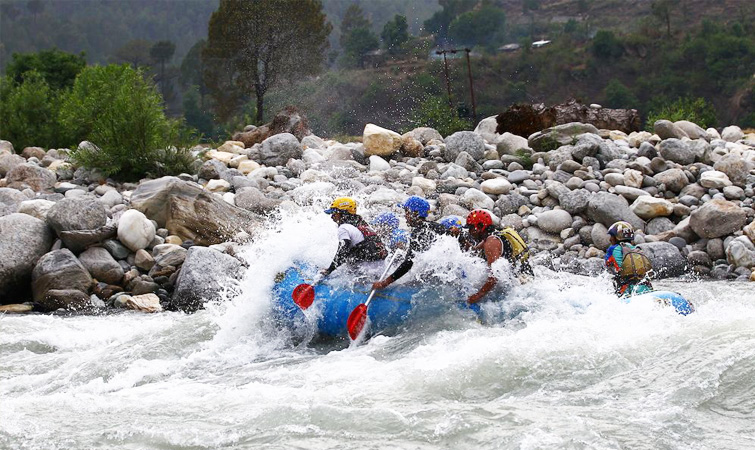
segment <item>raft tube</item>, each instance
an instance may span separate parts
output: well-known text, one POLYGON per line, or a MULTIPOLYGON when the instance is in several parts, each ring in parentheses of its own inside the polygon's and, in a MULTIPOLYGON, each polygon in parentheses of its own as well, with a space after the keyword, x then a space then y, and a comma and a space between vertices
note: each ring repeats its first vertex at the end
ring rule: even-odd
MULTIPOLYGON (((304 312, 293 302, 292 293, 295 287, 303 283, 312 283, 311 277, 305 278, 304 274, 311 271, 298 267, 292 267, 278 277, 273 294, 275 317, 282 326, 295 329, 315 325, 317 334, 336 337, 348 337, 347 320, 354 308, 367 300, 371 287, 364 283, 358 283, 347 287, 331 285, 328 280, 315 285, 315 299, 311 307, 304 312)), ((406 285, 393 285, 376 293, 368 308, 368 317, 372 334, 401 325, 413 310, 412 297, 419 292, 419 288, 406 285)))
POLYGON ((668 291, 652 291, 654 292, 645 293, 623 298, 621 299, 624 303, 628 303, 638 301, 642 302, 653 301, 665 306, 672 306, 676 311, 678 313, 685 316, 695 311, 694 306, 679 293, 668 291))

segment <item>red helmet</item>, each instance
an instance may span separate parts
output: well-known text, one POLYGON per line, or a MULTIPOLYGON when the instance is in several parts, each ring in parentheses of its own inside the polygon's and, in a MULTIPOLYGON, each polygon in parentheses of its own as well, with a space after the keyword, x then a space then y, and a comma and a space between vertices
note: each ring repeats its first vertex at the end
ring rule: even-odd
POLYGON ((493 221, 491 215, 487 211, 483 210, 474 210, 467 216, 466 221, 466 227, 478 232, 485 230, 489 226, 493 226, 493 221))

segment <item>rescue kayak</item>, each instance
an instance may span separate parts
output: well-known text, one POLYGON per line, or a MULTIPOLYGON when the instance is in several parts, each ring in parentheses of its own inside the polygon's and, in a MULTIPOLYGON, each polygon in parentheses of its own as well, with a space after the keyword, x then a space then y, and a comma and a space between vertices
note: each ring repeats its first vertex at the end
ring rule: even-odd
POLYGON ((694 306, 679 293, 668 291, 655 291, 623 298, 620 299, 625 303, 636 302, 641 302, 654 301, 664 306, 671 306, 680 314, 685 316, 695 311, 694 306))

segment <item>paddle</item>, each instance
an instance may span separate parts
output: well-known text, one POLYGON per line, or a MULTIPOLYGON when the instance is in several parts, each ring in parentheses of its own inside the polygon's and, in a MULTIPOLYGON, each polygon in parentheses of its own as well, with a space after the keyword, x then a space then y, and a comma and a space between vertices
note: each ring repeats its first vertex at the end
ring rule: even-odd
POLYGON ((292 298, 295 304, 299 306, 303 310, 305 310, 311 306, 315 297, 315 292, 314 285, 318 284, 322 280, 323 276, 317 275, 311 284, 302 283, 295 287, 292 293, 292 298))
MULTIPOLYGON (((372 289, 365 303, 360 304, 352 311, 347 320, 347 328, 351 340, 356 340, 362 331, 364 327, 367 317, 367 313, 368 307, 376 291, 372 289)), ((395 259, 399 252, 397 250, 389 261, 382 275, 381 275, 380 280, 384 279, 391 267, 395 259)))

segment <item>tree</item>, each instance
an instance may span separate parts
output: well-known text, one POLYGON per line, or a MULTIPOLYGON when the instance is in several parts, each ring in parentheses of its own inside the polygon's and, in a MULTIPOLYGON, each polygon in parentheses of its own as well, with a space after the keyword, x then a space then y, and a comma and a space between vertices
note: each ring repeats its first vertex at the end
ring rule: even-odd
POLYGON ((21 12, 15 5, 7 3, 2 3, 4 4, 0 4, 0 18, 5 17, 12 21, 18 16, 21 12))
POLYGON ((184 58, 181 64, 179 80, 180 84, 184 89, 192 86, 196 86, 199 97, 199 107, 204 110, 205 104, 204 98, 207 93, 207 87, 205 83, 203 75, 204 71, 204 65, 202 59, 202 52, 207 44, 207 40, 201 39, 194 44, 184 58))
POLYGON ((450 24, 457 16, 473 9, 478 4, 477 0, 439 0, 439 3, 442 8, 440 11, 436 11, 431 17, 424 22, 424 27, 427 32, 435 34, 436 41, 447 39, 450 24))
POLYGON ((352 3, 346 10, 340 26, 340 35, 339 42, 342 48, 346 46, 346 41, 350 33, 355 29, 362 28, 369 29, 371 25, 369 20, 365 17, 362 8, 356 3, 352 3))
POLYGON ((225 60, 232 72, 233 82, 245 90, 253 90, 257 102, 256 121, 262 124, 264 116, 264 96, 268 89, 281 80, 312 74, 320 71, 328 44, 327 39, 332 27, 326 20, 320 0, 221 0, 218 10, 212 14, 209 25, 207 46, 202 54, 204 59, 225 60))
POLYGON ((6 68, 6 74, 18 83, 22 83, 27 73, 34 72, 44 78, 49 87, 55 90, 71 87, 77 75, 86 65, 85 53, 83 52, 78 55, 68 53, 55 49, 23 54, 13 53, 11 62, 6 68))
POLYGON ((165 117, 162 106, 162 99, 152 84, 145 80, 143 73, 125 65, 92 66, 85 68, 77 78, 69 95, 64 99, 60 113, 60 126, 71 133, 71 142, 90 140, 97 148, 79 148, 70 154, 74 161, 87 167, 100 169, 107 175, 114 175, 126 179, 138 179, 148 174, 159 176, 166 173, 178 173, 189 170, 192 159, 184 147, 189 144, 182 139, 179 123, 165 117))
POLYGON ((26 4, 27 8, 32 15, 34 23, 36 23, 36 16, 44 11, 46 5, 40 0, 28 0, 26 4))
POLYGON ((117 61, 129 63, 133 69, 137 69, 139 66, 146 65, 151 61, 150 51, 152 46, 149 41, 141 39, 135 39, 128 42, 117 50, 116 49, 115 56, 117 61))
POLYGON ((611 79, 604 90, 605 102, 606 106, 613 108, 635 108, 638 106, 639 102, 637 98, 628 87, 616 79, 611 79))
POLYGON ((150 58, 160 65, 159 81, 163 98, 167 100, 167 80, 165 66, 167 62, 169 62, 175 52, 175 44, 170 41, 157 41, 150 49, 150 58))
POLYGON ((381 34, 381 37, 385 46, 389 53, 393 54, 397 53, 403 44, 408 41, 409 37, 407 20, 405 16, 399 15, 395 15, 394 19, 386 23, 381 34))
POLYGON ((23 148, 29 146, 41 146, 47 148, 57 147, 66 144, 61 141, 59 134, 60 128, 57 124, 57 119, 59 107, 58 93, 49 86, 42 75, 34 71, 25 72, 24 80, 19 83, 7 76, 0 79, 0 102, 3 106, 0 110, 0 128, 4 139, 10 140, 18 148, 23 148))
POLYGON ((496 36, 500 36, 502 32, 505 19, 505 14, 501 9, 491 6, 485 6, 478 10, 466 12, 457 17, 449 26, 449 37, 458 43, 474 45, 484 45, 495 41, 496 36))
POLYGON ((622 44, 612 31, 604 30, 600 30, 596 34, 593 40, 592 47, 593 54, 597 57, 603 59, 617 58, 623 55, 624 50, 622 44))
POLYGON ((379 42, 375 34, 367 28, 360 27, 350 31, 345 42, 344 49, 345 58, 348 66, 357 66, 363 69, 366 54, 371 51, 379 48, 379 42))
POLYGON ((656 0, 651 3, 651 10, 653 15, 666 26, 667 32, 667 36, 671 38, 671 16, 673 11, 679 4, 679 0, 656 0))

